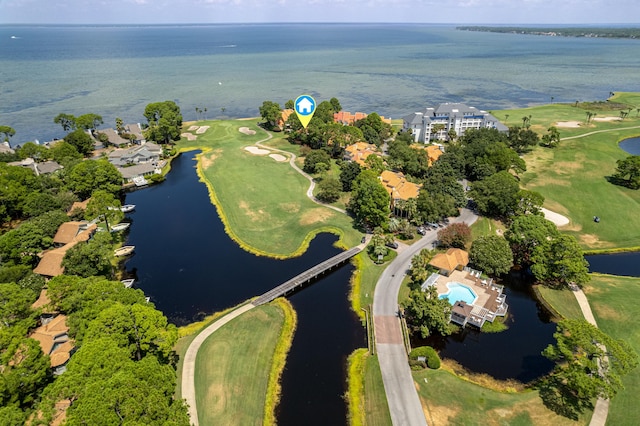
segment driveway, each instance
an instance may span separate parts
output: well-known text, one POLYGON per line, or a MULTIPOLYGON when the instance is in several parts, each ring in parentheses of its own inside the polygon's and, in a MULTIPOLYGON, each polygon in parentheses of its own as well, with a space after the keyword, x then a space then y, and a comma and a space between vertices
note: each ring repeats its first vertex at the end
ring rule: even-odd
MULTIPOLYGON (((410 267, 411 260, 422 248, 432 248, 433 243, 437 238, 437 230, 428 232, 418 241, 399 252, 397 257, 389 265, 379 278, 375 289, 373 307, 374 331, 376 339, 376 348, 393 426, 422 426, 427 424, 422 406, 413 381, 403 340, 398 315, 398 294, 404 276, 410 267)), ((468 209, 462 209, 460 217, 451 219, 451 223, 464 223, 471 225, 477 220, 478 216, 468 209)))

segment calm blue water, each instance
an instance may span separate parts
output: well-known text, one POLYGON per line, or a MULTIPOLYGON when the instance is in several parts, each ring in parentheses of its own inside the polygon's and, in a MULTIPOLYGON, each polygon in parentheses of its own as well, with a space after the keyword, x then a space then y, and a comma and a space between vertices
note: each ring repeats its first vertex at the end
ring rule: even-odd
POLYGON ((258 108, 265 99, 283 103, 306 92, 321 100, 338 97, 346 110, 376 111, 383 115, 398 118, 429 105, 445 101, 460 101, 488 110, 547 103, 552 95, 555 102, 604 99, 612 91, 640 91, 640 40, 563 38, 457 31, 452 26, 356 24, 280 24, 270 25, 153 26, 0 26, 0 123, 14 127, 17 131, 13 144, 35 139, 44 140, 63 136, 63 132, 51 121, 60 111, 77 115, 89 112, 101 114, 107 127, 114 127, 116 116, 130 122, 142 121, 145 104, 156 101, 174 100, 181 106, 185 120, 195 119, 195 107, 207 108, 207 118, 258 116, 258 108))
POLYGON ((619 147, 626 152, 633 155, 640 155, 640 137, 636 137, 634 138, 629 138, 624 140, 619 143, 619 147))
POLYGON ((473 304, 477 296, 470 288, 461 284, 456 283, 448 284, 449 292, 439 295, 439 299, 447 298, 450 304, 453 305, 458 301, 463 301, 469 305, 473 304))

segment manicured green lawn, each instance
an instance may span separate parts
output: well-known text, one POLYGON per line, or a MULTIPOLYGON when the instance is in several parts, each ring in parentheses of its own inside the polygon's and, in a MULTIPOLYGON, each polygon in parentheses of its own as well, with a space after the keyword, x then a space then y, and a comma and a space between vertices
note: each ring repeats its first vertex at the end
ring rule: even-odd
POLYGON ((253 155, 243 148, 267 137, 268 133, 257 127, 254 121, 244 120, 198 122, 198 124, 212 126, 195 141, 181 141, 177 147, 181 150, 206 149, 199 157, 199 170, 209 187, 228 234, 244 248, 257 254, 281 258, 301 254, 316 233, 324 231, 331 231, 342 235, 344 245, 351 247, 359 243, 361 234, 353 228, 351 217, 314 203, 305 196, 310 183, 286 162, 279 162, 266 155, 253 155), (247 135, 238 131, 241 126, 257 131, 255 135, 247 135))
MULTIPOLYGON (((579 128, 558 127, 562 138, 580 135, 596 131, 605 131, 588 136, 561 141, 559 147, 552 149, 538 147, 524 156, 528 170, 521 175, 521 184, 527 189, 537 191, 546 197, 545 207, 569 217, 572 223, 560 229, 575 236, 585 248, 610 248, 636 246, 640 245, 640 217, 637 213, 640 203, 640 192, 611 184, 606 178, 615 172, 616 161, 629 155, 618 147, 618 142, 626 138, 640 135, 640 121, 634 109, 624 121, 596 121, 586 124, 586 110, 572 105, 553 104, 533 108, 496 112, 498 118, 504 119, 505 115, 509 115, 508 125, 522 125, 521 117, 531 115, 531 128, 541 134, 546 133, 546 128, 564 121, 577 121, 581 123, 579 128), (601 218, 600 224, 593 221, 594 215, 601 218)), ((640 105, 640 94, 622 93, 611 98, 611 102, 621 100, 630 105, 640 105)), ((595 119, 610 117, 619 117, 619 110, 598 110, 595 119)))
POLYGON ((392 424, 385 393, 378 361, 377 356, 373 355, 368 355, 366 361, 365 374, 364 379, 365 385, 365 404, 366 426, 389 426, 392 424))
POLYGON ((441 370, 424 370, 412 373, 426 414, 428 424, 433 425, 537 425, 583 425, 588 424, 590 416, 575 422, 557 415, 544 407, 536 391, 528 391, 517 393, 507 393, 495 391, 460 379, 447 371, 441 370))
POLYGON ((581 309, 572 291, 568 289, 557 290, 541 285, 540 284, 537 288, 541 295, 548 304, 565 319, 584 319, 581 309))
POLYGON ((261 425, 264 417, 264 402, 274 349, 284 320, 282 309, 273 305, 264 305, 248 312, 230 322, 207 339, 200 348, 196 359, 195 382, 198 411, 200 425, 261 425))
MULTIPOLYGON (((633 347, 636 352, 640 354, 640 329, 637 323, 639 313, 638 302, 640 298, 640 278, 624 277, 596 274, 592 274, 592 281, 584 288, 599 327, 612 337, 625 340, 633 347)), ((640 367, 636 369, 623 379, 625 389, 614 397, 611 402, 607 424, 614 425, 640 425, 640 407, 637 402, 640 391, 640 367)))

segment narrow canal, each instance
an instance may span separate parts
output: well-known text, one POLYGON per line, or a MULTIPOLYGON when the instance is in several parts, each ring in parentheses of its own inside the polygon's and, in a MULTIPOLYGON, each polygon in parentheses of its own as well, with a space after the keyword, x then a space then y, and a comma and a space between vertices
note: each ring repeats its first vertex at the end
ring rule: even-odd
MULTIPOLYGON (((198 179, 195 169, 195 152, 188 152, 172 161, 172 170, 162 184, 127 194, 126 203, 136 204, 136 211, 128 215, 132 223, 127 243, 137 246, 135 254, 126 264, 127 273, 137 279, 136 286, 144 291, 173 324, 181 325, 189 323, 258 295, 339 252, 333 245, 337 237, 327 234, 317 236, 302 256, 284 261, 255 256, 244 251, 225 234, 223 225, 210 201, 206 187, 198 179)), ((344 399, 346 357, 356 348, 366 345, 364 331, 348 302, 349 280, 354 267, 346 264, 289 297, 298 314, 298 326, 282 380, 282 395, 277 422, 282 425, 347 424, 344 399)))

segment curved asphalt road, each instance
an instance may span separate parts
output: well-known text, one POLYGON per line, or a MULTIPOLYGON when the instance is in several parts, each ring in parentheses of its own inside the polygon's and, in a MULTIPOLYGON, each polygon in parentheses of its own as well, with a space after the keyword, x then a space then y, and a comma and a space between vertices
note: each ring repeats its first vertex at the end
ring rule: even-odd
MULTIPOLYGON (((382 274, 378 281, 375 289, 373 307, 374 329, 376 341, 376 348, 391 417, 394 426, 411 426, 426 425, 425 416, 412 378, 407 355, 403 341, 398 314, 398 293, 404 276, 410 267, 412 257, 424 248, 431 248, 433 243, 437 238, 437 231, 430 231, 417 242, 400 250, 398 255, 382 274)), ((461 215, 450 222, 455 223, 465 223, 470 225, 476 221, 478 216, 468 209, 462 209, 461 215)))

